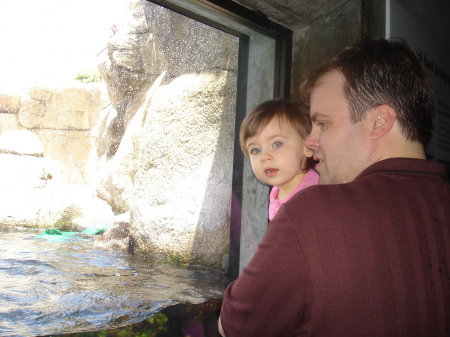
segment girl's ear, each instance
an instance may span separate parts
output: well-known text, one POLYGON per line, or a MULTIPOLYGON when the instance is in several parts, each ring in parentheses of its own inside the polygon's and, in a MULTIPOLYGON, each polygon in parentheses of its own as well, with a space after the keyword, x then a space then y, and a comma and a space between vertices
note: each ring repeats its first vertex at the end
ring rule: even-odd
POLYGON ((308 148, 304 146, 304 156, 308 158, 311 158, 314 154, 313 150, 308 148))

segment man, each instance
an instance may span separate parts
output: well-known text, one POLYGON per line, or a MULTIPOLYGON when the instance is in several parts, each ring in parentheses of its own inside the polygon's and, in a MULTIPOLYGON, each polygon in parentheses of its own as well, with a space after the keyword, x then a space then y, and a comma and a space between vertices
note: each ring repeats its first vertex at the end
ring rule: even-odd
POLYGON ((304 143, 313 149, 321 184, 304 189, 284 205, 270 224, 265 236, 253 258, 237 280, 229 285, 225 294, 218 328, 223 336, 267 337, 274 336, 358 337, 371 336, 450 336, 450 186, 444 179, 444 165, 426 160, 424 146, 431 136, 434 101, 431 85, 425 70, 413 50, 404 42, 380 40, 351 45, 325 61, 308 75, 302 84, 301 96, 309 107, 313 130, 304 143))

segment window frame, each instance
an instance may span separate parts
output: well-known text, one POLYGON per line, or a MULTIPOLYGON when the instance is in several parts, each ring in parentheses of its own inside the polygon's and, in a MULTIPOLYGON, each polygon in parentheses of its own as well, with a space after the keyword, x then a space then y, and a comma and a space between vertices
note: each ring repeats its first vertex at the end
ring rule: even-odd
MULTIPOLYGON (((272 98, 290 98, 291 68, 293 32, 279 24, 268 19, 266 15, 249 9, 239 4, 229 0, 146 0, 239 38, 238 64, 236 104, 235 130, 239 130, 241 124, 251 104, 255 104, 248 101, 248 82, 249 70, 250 38, 245 29, 253 31, 274 41, 273 88, 272 98)), ((236 199, 231 205, 228 280, 230 282, 236 279, 242 269, 256 249, 257 242, 251 247, 241 247, 242 218, 244 213, 251 212, 243 206, 244 183, 256 185, 256 179, 246 177, 244 171, 248 169, 239 145, 239 132, 235 132, 233 163, 232 192, 236 199), (245 252, 246 257, 242 259, 245 252)), ((260 227, 266 225, 261 230, 265 232, 267 225, 267 220, 265 224, 252 224, 260 227)), ((259 240, 263 237, 259 234, 259 240)), ((263 190, 263 194, 267 191, 263 190)))

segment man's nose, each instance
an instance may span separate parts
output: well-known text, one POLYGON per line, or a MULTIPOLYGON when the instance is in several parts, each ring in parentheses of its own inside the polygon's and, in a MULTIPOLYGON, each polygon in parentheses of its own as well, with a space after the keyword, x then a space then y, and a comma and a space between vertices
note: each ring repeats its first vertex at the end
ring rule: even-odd
POLYGON ((317 136, 315 134, 313 130, 311 132, 306 138, 304 142, 304 144, 307 148, 312 149, 318 148, 319 145, 317 136))

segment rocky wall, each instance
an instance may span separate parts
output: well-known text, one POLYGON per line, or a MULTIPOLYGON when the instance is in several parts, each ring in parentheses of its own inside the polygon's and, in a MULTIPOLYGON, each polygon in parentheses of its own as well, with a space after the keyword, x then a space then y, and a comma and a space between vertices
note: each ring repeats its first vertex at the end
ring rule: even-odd
POLYGON ((108 104, 104 83, 80 84, 75 84, 68 86, 40 87, 39 86, 31 87, 27 92, 15 94, 0 94, 0 134, 18 130, 27 130, 36 134, 42 143, 45 155, 50 159, 57 160, 62 163, 69 183, 83 185, 90 183, 90 176, 87 166, 91 143, 91 128, 97 123, 100 112, 108 104))

